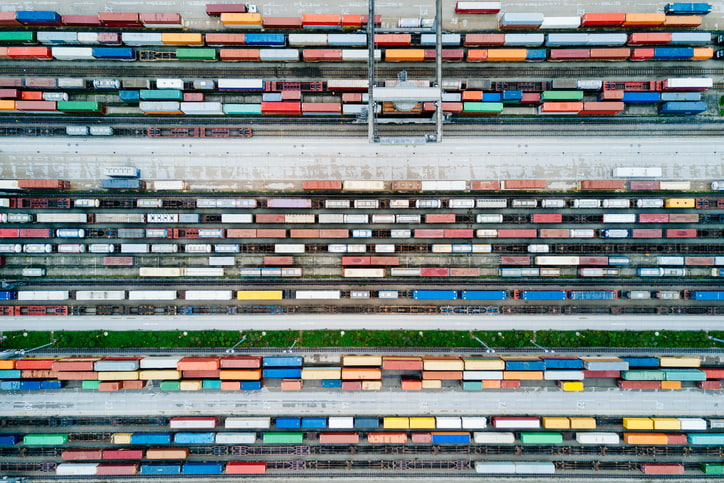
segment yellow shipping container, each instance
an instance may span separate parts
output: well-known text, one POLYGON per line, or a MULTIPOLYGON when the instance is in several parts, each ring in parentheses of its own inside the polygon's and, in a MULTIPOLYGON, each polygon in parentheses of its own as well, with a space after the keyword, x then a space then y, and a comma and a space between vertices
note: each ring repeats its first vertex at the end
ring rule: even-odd
POLYGON ((596 429, 596 422, 595 418, 591 417, 570 417, 570 425, 571 429, 596 429))
POLYGON ((464 370, 505 370, 505 363, 502 359, 494 358, 481 359, 471 358, 463 359, 464 365, 464 370))
POLYGON ((182 375, 181 371, 175 370, 143 370, 139 372, 139 380, 177 380, 181 379, 182 375))
POLYGON ((180 382, 179 390, 184 391, 197 391, 202 389, 202 380, 184 380, 180 382))
POLYGON ((362 355, 349 355, 343 357, 343 366, 355 366, 376 367, 380 367, 382 364, 382 356, 362 355))
POLYGON ((682 198, 674 198, 670 199, 665 199, 665 208, 695 208, 695 199, 693 198, 688 199, 682 198))
POLYGON ((570 392, 582 392, 584 389, 584 385, 582 381, 560 381, 560 387, 563 391, 570 392))
POLYGON ((383 420, 383 429, 409 429, 410 427, 409 418, 405 417, 384 417, 383 420))
POLYGON ((543 417, 542 420, 544 428, 549 429, 570 429, 570 422, 569 418, 565 417, 543 417))
POLYGON ((10 370, 15 369, 15 364, 16 360, 14 359, 8 359, 6 360, 0 360, 0 369, 3 370, 10 370))
POLYGON ((525 61, 527 57, 527 49, 488 49, 487 57, 487 61, 525 61))
POLYGON ((15 110, 15 100, 0 100, 0 111, 11 111, 15 110))
POLYGON ((464 371, 464 364, 463 360, 459 359, 445 359, 423 358, 423 369, 427 371, 464 371))
POLYGON ((261 369, 255 369, 245 370, 241 369, 233 370, 220 370, 219 380, 234 380, 238 381, 245 380, 257 380, 261 379, 262 373, 261 369))
POLYGON ((241 290, 237 292, 237 300, 283 300, 283 291, 273 291, 269 290, 263 291, 241 291, 241 290))
POLYGON ((623 26, 630 26, 643 25, 652 26, 659 25, 663 24, 666 18, 665 14, 661 13, 626 13, 625 20, 623 26))
POLYGON ((201 33, 162 33, 161 39, 163 44, 168 45, 204 45, 203 37, 201 33))
POLYGON ((681 381, 661 381, 661 386, 660 386, 662 390, 680 390, 681 388, 681 381))
POLYGON ((104 381, 112 381, 135 380, 139 380, 139 371, 104 371, 97 373, 97 380, 104 381))
POLYGON ((653 430, 681 430, 681 424, 678 418, 653 418, 653 430))
POLYGON ((362 385, 361 389, 364 391, 372 391, 381 390, 382 388, 382 381, 376 380, 378 381, 362 381, 362 385))
POLYGON ((409 429, 436 429, 436 422, 434 417, 410 417, 409 420, 409 429))
POLYGON ((441 389, 442 385, 442 381, 440 380, 422 380, 422 388, 425 389, 441 389))
POLYGON ((697 368, 701 366, 701 361, 699 357, 684 357, 665 356, 661 357, 658 357, 659 361, 661 367, 674 368, 680 367, 691 368, 697 368))
POLYGON ((378 380, 382 378, 381 369, 375 368, 343 368, 341 372, 342 378, 344 380, 378 380))
POLYGON ((543 380, 543 371, 503 371, 503 380, 543 380))
POLYGON ((306 368, 302 369, 302 374, 301 376, 302 380, 320 380, 341 379, 342 368, 336 367, 338 368, 306 368))
POLYGON ((132 433, 113 433, 111 439, 111 443, 114 444, 122 444, 124 445, 131 444, 131 439, 132 433))
POLYGON ((692 60, 704 60, 711 59, 714 55, 714 50, 711 48, 694 48, 693 53, 692 60))
POLYGON ((653 430, 654 428, 653 420, 650 418, 623 418, 623 426, 625 429, 648 430, 653 430))
POLYGON ((258 13, 221 13, 220 18, 222 24, 227 25, 239 25, 262 26, 262 15, 258 13))

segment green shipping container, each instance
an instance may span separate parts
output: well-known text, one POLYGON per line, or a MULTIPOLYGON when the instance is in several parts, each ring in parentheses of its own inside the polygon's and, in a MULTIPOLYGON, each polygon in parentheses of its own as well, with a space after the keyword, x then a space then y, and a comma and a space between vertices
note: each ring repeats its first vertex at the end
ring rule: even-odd
POLYGON ((222 108, 225 114, 236 115, 261 115, 261 104, 223 104, 222 108))
POLYGON ((269 432, 263 434, 263 444, 302 444, 304 437, 304 432, 269 432))
POLYGON ((640 381, 661 381, 665 380, 665 373, 661 371, 657 370, 628 370, 621 372, 621 378, 625 380, 640 381))
POLYGON ((563 437, 561 433, 537 432, 520 432, 520 439, 522 443, 529 444, 557 444, 562 443, 563 437))
POLYGON ((23 440, 23 444, 28 445, 54 445, 56 446, 65 444, 68 440, 68 434, 62 434, 31 434, 25 435, 23 440))
POLYGON ((149 100, 153 101, 158 100, 183 101, 183 93, 181 90, 169 89, 162 89, 160 90, 140 90, 140 100, 149 100))
POLYGON ((221 380, 203 380, 202 384, 202 388, 205 389, 221 389, 221 380))
POLYGON ((10 44, 21 43, 35 43, 35 32, 15 32, 9 31, 1 32, 0 30, 0 43, 6 43, 10 44))
POLYGON ((463 102, 463 113, 482 114, 498 114, 502 112, 504 106, 502 102, 463 102))
POLYGON ((57 111, 80 112, 98 112, 102 111, 102 106, 100 103, 92 101, 57 101, 57 111))
POLYGON ((161 381, 160 385, 160 389, 163 391, 179 391, 180 389, 180 381, 161 381))
POLYGON ((86 381, 82 381, 82 386, 81 384, 82 389, 87 390, 98 390, 100 382, 101 381, 97 381, 87 380, 86 381))
POLYGON ((711 475, 724 475, 724 464, 704 463, 702 466, 702 470, 704 474, 711 475))
POLYGON ((217 60, 217 53, 216 49, 212 48, 176 48, 176 56, 178 60, 205 60, 212 61, 217 60))
POLYGON ((692 433, 687 434, 689 444, 696 445, 703 445, 715 446, 724 445, 724 433, 702 433, 700 434, 692 433))
POLYGON ((463 381, 463 390, 474 391, 478 391, 482 390, 482 381, 463 381))
POLYGON ((583 91, 544 91, 541 96, 541 102, 552 101, 583 101, 583 91))
POLYGON ((670 381, 705 381, 707 378, 706 373, 700 370, 696 369, 662 369, 662 371, 665 375, 665 380, 670 381))

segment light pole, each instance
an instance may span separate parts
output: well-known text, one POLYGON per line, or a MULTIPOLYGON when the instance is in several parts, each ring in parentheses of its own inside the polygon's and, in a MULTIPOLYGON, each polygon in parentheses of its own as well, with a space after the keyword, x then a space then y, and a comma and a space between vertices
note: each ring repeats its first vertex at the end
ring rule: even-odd
POLYGON ((295 346, 298 341, 298 339, 295 339, 295 340, 289 348, 283 351, 283 353, 292 353, 292 350, 295 346))
POLYGON ((471 335, 471 337, 481 344, 483 346, 486 348, 486 353, 495 353, 496 351, 489 346, 483 341, 481 339, 474 335, 471 335))
POLYGON ((235 345, 228 349, 226 349, 226 353, 228 354, 232 354, 235 352, 235 348, 237 347, 245 341, 247 337, 244 335, 235 345))
POLYGON ((556 352, 552 349, 548 349, 538 344, 532 340, 529 341, 529 342, 536 347, 544 351, 544 353, 553 353, 556 352))
POLYGON ((33 348, 25 350, 26 349, 15 350, 11 350, 5 351, 0 353, 0 359, 6 359, 12 357, 19 356, 23 356, 31 352, 53 345, 56 341, 53 341, 46 344, 33 348))
POLYGON ((707 339, 722 343, 724 343, 724 340, 717 338, 716 338, 712 336, 707 336, 707 339))

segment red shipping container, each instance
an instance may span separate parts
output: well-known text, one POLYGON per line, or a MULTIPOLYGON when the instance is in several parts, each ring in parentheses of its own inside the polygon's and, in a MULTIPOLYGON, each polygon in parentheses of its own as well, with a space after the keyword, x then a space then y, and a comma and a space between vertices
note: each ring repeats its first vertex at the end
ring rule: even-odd
POLYGON ((631 49, 623 47, 618 48, 594 48, 590 49, 590 59, 601 60, 625 60, 629 58, 631 54, 631 49))
POLYGON ((61 24, 68 26, 100 26, 101 22, 97 15, 61 15, 61 24))
POLYGON ((362 382, 360 381, 343 381, 342 384, 342 389, 345 390, 351 390, 360 391, 362 388, 362 382))
POLYGON ((584 378, 620 378, 620 371, 601 371, 583 370, 584 378))
POLYGON ((581 18, 581 27, 598 26, 619 26, 624 23, 626 15, 625 13, 586 13, 581 18))
POLYGON ((313 238, 311 239, 319 238, 319 229, 289 229, 289 237, 292 238, 313 238))
POLYGON ((432 437, 431 433, 430 433, 415 432, 411 433, 411 439, 412 443, 419 443, 424 444, 433 442, 432 441, 432 437))
POLYGON ((302 28, 302 21, 300 17, 271 17, 263 16, 262 23, 264 28, 277 28, 294 29, 298 29, 302 28))
POLYGON ((666 238, 697 238, 697 229, 666 229, 666 238))
POLYGON ((105 392, 113 392, 118 391, 122 388, 122 383, 119 381, 115 382, 101 382, 98 387, 98 391, 105 392))
POLYGON ((654 58, 654 53, 655 53, 653 48, 633 48, 631 55, 631 60, 649 60, 654 58))
POLYGON ((471 190, 477 191, 500 190, 500 181, 471 181, 471 190))
POLYGON ((536 104, 540 102, 540 98, 541 94, 536 92, 524 92, 521 99, 521 104, 536 104))
POLYGON ((502 380, 501 383, 501 388, 504 389, 520 389, 521 385, 521 381, 519 380, 502 380))
POLYGON ((641 468, 643 473, 649 475, 684 475, 684 468, 683 464, 669 463, 642 463, 641 468))
POLYGON ((42 101, 43 99, 43 93, 39 91, 22 91, 21 94, 21 99, 24 100, 38 100, 42 101))
POLYGON ((206 4, 206 14, 209 16, 219 16, 223 13, 246 13, 247 11, 246 4, 206 4))
POLYGON ((265 256, 263 260, 264 265, 293 265, 294 261, 293 256, 265 256))
POLYGON ((687 435, 683 433, 676 433, 672 434, 667 434, 667 445, 686 445, 688 441, 687 440, 687 435))
POLYGON ((662 238, 662 229, 632 229, 632 238, 662 238))
POLYGON ((370 257, 368 256, 361 257, 349 256, 342 256, 342 265, 370 265, 370 257))
POLYGON ((505 34, 465 34, 463 45, 466 46, 501 46, 505 45, 505 34))
POLYGON ((253 229, 227 229, 227 238, 257 238, 257 230, 253 229))
POLYGON ((55 360, 52 366, 52 370, 57 372, 66 371, 83 371, 92 372, 94 369, 94 362, 101 359, 99 358, 95 359, 80 360, 66 359, 61 359, 55 360))
POLYGON ((121 38, 120 33, 114 32, 100 32, 98 35, 98 42, 105 45, 121 45, 121 38))
POLYGON ((110 460, 125 460, 144 459, 144 451, 141 449, 103 449, 103 459, 110 460))
POLYGON ((602 92, 599 96, 599 100, 604 101, 621 101, 624 96, 624 90, 607 90, 602 92))
POLYGON ((444 229, 444 238, 474 238, 474 229, 444 229))
POLYGON ((15 106, 16 110, 21 111, 42 111, 47 112, 56 111, 56 101, 29 101, 17 100, 15 106))
POLYGON ((7 54, 10 58, 17 59, 52 59, 51 49, 48 47, 30 47, 10 46, 8 49, 7 54))
POLYGON ((586 180, 581 182, 581 189, 588 190, 624 190, 626 187, 624 180, 586 180))
POLYGON ((182 26, 182 16, 178 13, 140 13, 139 16, 140 22, 145 25, 143 26, 154 25, 182 26))
POLYGON ((422 376, 423 380, 462 380, 463 372, 461 371, 423 371, 422 376))
POLYGON ((526 266, 530 265, 530 256, 500 256, 500 265, 511 265, 526 266))
MULTIPOLYGON (((302 108, 302 113, 319 114, 323 113, 336 114, 341 114, 342 110, 342 106, 341 103, 335 102, 305 102, 301 104, 302 108)), ((264 109, 262 104, 262 111, 264 109)))
POLYGON ((382 370, 394 370, 421 371, 423 368, 423 363, 421 358, 417 357, 406 357, 384 356, 383 359, 382 370))
POLYGON ((286 238, 286 229, 257 229, 256 234, 257 238, 286 238))
MULTIPOLYGON (((336 191, 340 191, 342 188, 342 182, 337 180, 304 180, 302 184, 302 190, 315 190, 336 191)), ((352 101, 344 101, 345 96, 359 96, 361 101, 361 94, 354 94, 344 93, 343 96, 343 102, 354 102, 352 101)))
POLYGON ((199 92, 184 92, 183 95, 183 101, 186 102, 203 102, 204 100, 204 94, 199 92))
POLYGON ((98 16, 101 22, 104 26, 117 27, 122 27, 143 26, 140 22, 139 13, 135 12, 99 12, 98 16))
MULTIPOLYGON (((442 49, 442 60, 445 62, 460 62, 464 61, 464 56, 465 54, 464 49, 442 49)), ((432 50, 433 54, 432 60, 436 59, 435 58, 435 52, 436 51, 432 50)), ((426 61, 427 59, 427 54, 428 50, 426 50, 426 61)))
POLYGON ((581 265, 604 266, 608 265, 608 257, 602 256, 580 256, 579 259, 579 264, 581 265))
POLYGON ((478 277, 480 274, 480 270, 477 268, 450 268, 450 277, 478 277))
POLYGON ((580 114, 583 115, 614 115, 623 111, 626 105, 622 102, 584 102, 584 107, 580 114))
POLYGON ((553 61, 576 60, 585 60, 590 58, 590 49, 549 49, 549 60, 553 61))
POLYGON ((16 361, 15 368, 22 370, 31 370, 52 369, 55 359, 21 359, 16 361))
POLYGON ((583 102, 543 102, 540 107, 540 112, 544 114, 548 113, 559 114, 578 114, 583 108, 583 102))
POLYGON ((373 444, 403 444, 407 443, 408 438, 406 432, 368 432, 367 437, 368 443, 373 444))
POLYGON ((245 34, 241 33, 205 33, 205 40, 206 44, 210 46, 227 45, 241 45, 245 44, 245 34))
POLYGON ((267 463, 265 462, 231 461, 226 464, 225 471, 226 474, 262 474, 266 473, 267 463))
POLYGON ((89 449, 66 449, 62 450, 61 457, 62 461, 71 461, 94 460, 98 460, 102 459, 102 449, 89 449))
POLYGON ((285 223, 285 214, 277 214, 261 213, 255 215, 255 219, 256 223, 285 223))
POLYGON ((301 20, 303 26, 337 26, 341 25, 341 15, 333 14, 302 14, 301 20))
POLYGON ((661 385, 660 381, 642 381, 622 380, 618 380, 617 383, 618 387, 622 389, 634 389, 653 390, 659 390, 661 385))
POLYGON ((51 237, 50 233, 51 233, 50 229, 40 228, 22 228, 18 230, 18 238, 47 238, 51 237))
POLYGON ((108 266, 132 266, 134 263, 134 257, 103 257, 103 265, 108 266))
POLYGON ((18 187, 25 189, 66 189, 70 188, 70 183, 71 182, 57 179, 18 179, 18 187))
POLYGON ((330 61, 337 62, 342 61, 342 49, 303 49, 302 53, 302 57, 303 61, 308 62, 330 61))
POLYGON ((188 371, 192 370, 196 371, 215 370, 219 369, 219 357, 183 357, 177 364, 177 369, 183 371, 188 371))
POLYGON ((497 233, 498 233, 498 238, 537 238, 537 229, 499 229, 497 233))
POLYGON ((7 12, 0 12, 0 26, 17 26, 22 25, 16 19, 16 15, 14 11, 7 12))
POLYGON ((107 463, 100 463, 97 467, 96 471, 96 475, 111 476, 133 475, 137 474, 139 465, 138 464, 128 463, 113 464, 107 463))
POLYGON ((129 381, 122 381, 122 389, 133 390, 139 390, 144 388, 146 384, 146 381, 140 380, 131 380, 129 381))
POLYGON ((342 102, 345 103, 361 103, 362 101, 362 94, 360 93, 343 93, 342 96, 342 102))
POLYGON ((220 370, 184 370, 182 373, 184 379, 219 379, 220 375, 220 370))
POLYGON ((685 265, 690 266, 710 266, 715 264, 715 260, 714 257, 704 257, 687 256, 685 259, 685 265))
MULTIPOLYGON (((443 112, 458 113, 463 112, 463 103, 459 102, 442 102, 441 106, 443 111, 443 112)), ((436 110, 435 104, 431 102, 425 102, 423 105, 423 109, 428 112, 432 112, 436 110)))
POLYGON ((23 79, 21 78, 9 77, 0 77, 0 86, 3 87, 15 87, 19 88, 23 86, 23 79))
POLYGON ((296 115, 302 114, 300 102, 278 102, 262 101, 261 106, 262 114, 296 115))
POLYGON ((570 231, 567 229, 540 229, 540 238, 570 238, 570 231))
POLYGON ((227 357, 220 358, 220 368, 227 369, 253 369, 260 368, 262 363, 262 358, 259 356, 231 356, 227 357))
POLYGON ((334 432, 330 433, 319 433, 319 444, 359 444, 359 437, 358 433, 350 432, 334 432))
POLYGON ((562 214, 533 214, 533 223, 562 223, 562 214))
POLYGON ((639 215, 639 223, 669 223, 670 214, 661 213, 643 213, 639 215))
MULTIPOLYGON (((343 27, 361 27, 363 24, 363 16, 359 15, 342 15, 341 23, 343 27)), ((366 19, 365 17, 364 23, 366 23, 366 19)))
MULTIPOLYGON (((724 379, 724 368, 703 368, 699 369, 705 372, 707 379, 724 379)), ((17 368, 20 361, 17 361, 16 368, 17 368)))
POLYGON ((695 213, 673 213, 669 215, 669 223, 699 223, 699 215, 695 213))
POLYGON ((669 32, 637 32, 629 34, 628 45, 658 45, 669 44, 672 40, 672 34, 669 32))
POLYGON ((413 238, 444 238, 444 229, 415 229, 413 238))
POLYGON ((433 214, 425 214, 425 223, 455 223, 456 219, 455 214, 440 214, 437 213, 433 214))
POLYGON ((260 54, 259 49, 219 49, 219 53, 221 61, 256 61, 260 60, 260 54))
POLYGON ((420 275, 424 277, 445 277, 449 276, 449 269, 441 267, 425 267, 420 269, 420 275))
POLYGON ((659 190, 659 181, 629 181, 629 190, 634 191, 655 190, 659 190))
POLYGON ((722 382, 719 380, 710 380, 708 381, 701 381, 697 382, 697 387, 704 390, 720 390, 722 387, 722 382))
POLYGON ((375 34, 374 39, 375 45, 384 46, 409 46, 411 43, 411 34, 375 34))
POLYGON ((57 377, 58 380, 97 380, 97 372, 89 372, 71 371, 69 372, 58 372, 57 377))
POLYGON ((537 190, 546 188, 546 180, 505 180, 503 183, 503 188, 507 190, 537 190))
POLYGON ((320 229, 319 234, 320 238, 349 238, 349 231, 346 229, 320 229))
POLYGON ((281 97, 282 101, 300 101, 302 97, 302 94, 300 90, 283 90, 281 93, 281 97))

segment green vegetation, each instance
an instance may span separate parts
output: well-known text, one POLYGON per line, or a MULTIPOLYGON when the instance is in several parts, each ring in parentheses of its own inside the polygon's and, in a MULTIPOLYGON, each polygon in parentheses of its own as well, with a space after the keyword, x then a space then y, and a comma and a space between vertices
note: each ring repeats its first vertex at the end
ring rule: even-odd
POLYGON ((708 334, 724 340, 724 331, 713 332, 697 331, 530 331, 417 331, 317 330, 313 331, 100 331, 76 332, 72 331, 50 332, 4 332, 8 339, 0 345, 0 349, 26 349, 39 346, 55 339, 55 348, 146 348, 208 347, 227 348, 237 343, 242 335, 247 338, 241 347, 288 347, 296 341, 296 347, 477 347, 478 343, 472 336, 478 337, 490 346, 497 348, 531 347, 530 339, 545 347, 561 348, 568 347, 635 347, 658 348, 698 348, 723 347, 720 343, 707 339, 708 334))

